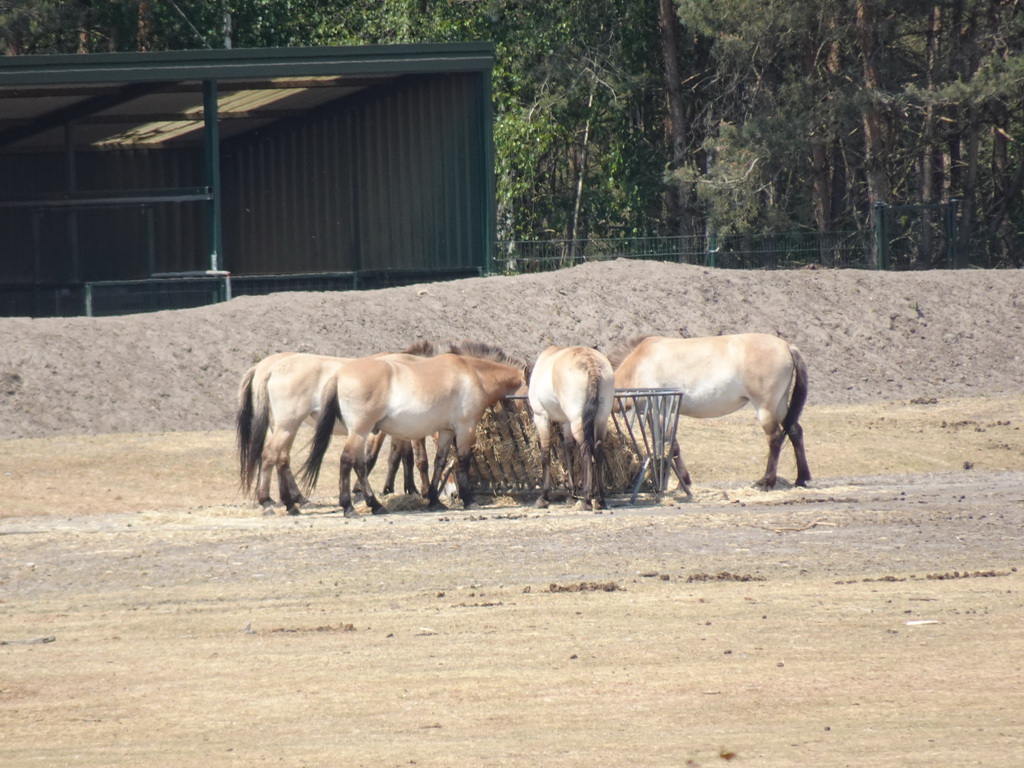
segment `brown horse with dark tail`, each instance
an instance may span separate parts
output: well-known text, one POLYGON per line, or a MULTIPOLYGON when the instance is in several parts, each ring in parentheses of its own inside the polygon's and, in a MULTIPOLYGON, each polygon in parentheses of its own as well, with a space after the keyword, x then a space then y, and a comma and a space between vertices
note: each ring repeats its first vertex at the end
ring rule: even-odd
POLYGON ((340 368, 328 381, 322 394, 322 408, 302 476, 308 489, 314 486, 335 426, 340 423, 348 434, 340 459, 339 504, 347 516, 354 516, 349 477, 354 469, 363 488, 367 505, 375 514, 383 509, 369 485, 365 446, 369 435, 377 429, 401 440, 420 440, 437 433, 437 455, 427 496, 432 509, 440 506, 438 486, 448 451, 454 442, 458 454, 457 475, 460 497, 467 508, 473 503, 468 471, 477 426, 485 410, 499 400, 525 388, 529 368, 494 348, 492 356, 484 357, 448 353, 426 358, 403 354, 353 360, 340 368))

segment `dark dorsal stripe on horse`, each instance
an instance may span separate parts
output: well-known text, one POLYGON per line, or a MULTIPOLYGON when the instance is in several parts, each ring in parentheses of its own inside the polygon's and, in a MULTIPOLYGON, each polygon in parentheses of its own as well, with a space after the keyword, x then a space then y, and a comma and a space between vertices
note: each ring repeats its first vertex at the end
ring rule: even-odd
POLYGON ((490 360, 515 367, 525 372, 528 381, 532 365, 506 352, 498 346, 484 342, 467 339, 449 340, 441 342, 435 342, 428 340, 419 340, 402 351, 407 354, 423 357, 433 357, 447 353, 490 360))

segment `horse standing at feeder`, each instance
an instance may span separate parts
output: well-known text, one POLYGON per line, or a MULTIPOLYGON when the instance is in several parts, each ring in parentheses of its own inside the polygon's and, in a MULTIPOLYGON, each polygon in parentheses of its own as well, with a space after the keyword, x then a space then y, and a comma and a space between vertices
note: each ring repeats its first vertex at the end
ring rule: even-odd
POLYGON ((564 347, 550 346, 542 352, 537 359, 530 379, 528 397, 539 439, 543 477, 541 494, 536 503, 536 507, 545 508, 549 505, 551 488, 551 423, 561 424, 563 432, 564 462, 568 476, 570 493, 575 490, 573 475, 573 453, 578 454, 582 477, 582 506, 597 510, 604 507, 603 458, 603 445, 614 400, 615 381, 613 368, 607 357, 597 350, 585 347, 564 347))
MULTIPOLYGON (((629 340, 612 354, 616 388, 668 388, 681 390, 680 414, 697 418, 711 418, 727 415, 751 403, 768 440, 768 458, 765 473, 755 484, 764 489, 772 489, 777 483, 777 466, 782 445, 788 435, 793 447, 797 466, 796 486, 805 486, 811 479, 805 453, 802 428, 798 422, 808 394, 808 373, 804 358, 797 347, 776 336, 758 332, 714 337, 678 338, 658 336, 640 336, 629 340)), ((689 495, 690 477, 681 458, 678 442, 674 437, 672 451, 681 484, 689 495)))
POLYGON ((355 516, 350 487, 350 475, 354 468, 363 488, 366 503, 373 513, 382 512, 382 506, 374 495, 369 483, 366 458, 366 442, 371 432, 378 429, 398 439, 419 440, 437 432, 437 450, 434 469, 427 495, 431 509, 440 507, 438 488, 445 458, 454 440, 458 455, 457 474, 460 497, 467 508, 473 503, 468 474, 476 428, 485 410, 499 400, 524 388, 527 380, 527 366, 514 361, 494 347, 489 357, 449 354, 426 358, 403 354, 353 360, 340 368, 326 383, 323 394, 323 407, 317 422, 312 446, 303 469, 303 478, 308 488, 314 486, 335 425, 340 421, 349 434, 340 459, 339 502, 347 517, 355 516))

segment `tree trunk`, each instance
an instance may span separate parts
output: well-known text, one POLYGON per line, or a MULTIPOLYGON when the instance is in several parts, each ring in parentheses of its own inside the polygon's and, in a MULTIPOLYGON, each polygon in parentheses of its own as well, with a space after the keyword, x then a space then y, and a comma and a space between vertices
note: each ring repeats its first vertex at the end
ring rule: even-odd
POLYGON ((959 235, 958 253, 962 256, 969 254, 970 245, 974 232, 974 213, 977 200, 977 186, 980 152, 979 106, 972 101, 967 107, 967 133, 966 137, 967 153, 965 160, 965 171, 963 181, 963 194, 960 208, 959 235))
MULTIPOLYGON (((885 155, 883 129, 883 115, 879 106, 880 81, 877 64, 880 54, 873 0, 856 0, 856 26, 863 71, 863 87, 865 95, 862 117, 865 147, 865 173, 869 211, 869 220, 873 228, 877 205, 888 203, 888 186, 885 171, 885 155)), ((878 266, 877 242, 871 253, 871 266, 878 266)))
MULTIPOLYGON (((810 151, 812 167, 812 202, 817 230, 820 234, 835 231, 835 222, 838 174, 835 170, 835 158, 841 155, 830 125, 820 125, 810 139, 810 151)), ((819 40, 809 34, 805 42, 804 59, 804 75, 811 84, 817 80, 819 40)), ((839 74, 841 59, 838 41, 833 37, 825 55, 824 66, 831 77, 839 74)), ((824 266, 838 266, 840 257, 831 246, 818 255, 824 266)), ((835 33, 836 19, 832 16, 824 22, 830 33, 835 33)))
MULTIPOLYGON (((941 201, 940 189, 941 177, 938 166, 937 149, 937 121, 936 110, 933 100, 929 99, 926 104, 924 113, 918 175, 919 183, 918 196, 921 203, 927 205, 933 205, 941 201)), ((938 76, 939 56, 939 48, 942 37, 942 16, 940 6, 932 8, 926 46, 926 59, 925 88, 929 94, 934 93, 938 76)), ((933 218, 930 213, 923 218, 920 248, 920 257, 928 263, 933 264, 937 262, 940 256, 935 252, 940 242, 933 228, 933 218)), ((943 216, 939 221, 946 221, 943 216)))
POLYGON ((584 129, 582 145, 579 151, 579 157, 576 178, 576 185, 570 235, 570 265, 576 264, 578 255, 579 223, 585 179, 588 157, 591 123, 591 117, 596 86, 592 85, 588 101, 587 118, 584 129))
MULTIPOLYGON (((687 134, 686 103, 683 96, 681 70, 678 53, 679 35, 679 24, 673 0, 659 0, 659 24, 667 102, 667 122, 666 131, 669 144, 669 174, 684 167, 686 160, 687 134)), ((693 234, 691 209, 686 182, 679 179, 670 179, 665 195, 665 204, 669 231, 679 235, 693 234)))

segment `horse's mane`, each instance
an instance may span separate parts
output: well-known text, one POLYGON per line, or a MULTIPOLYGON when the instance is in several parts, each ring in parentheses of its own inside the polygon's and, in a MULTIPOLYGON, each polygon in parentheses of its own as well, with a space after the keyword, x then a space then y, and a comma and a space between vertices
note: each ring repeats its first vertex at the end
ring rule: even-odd
POLYGON ((618 369, 626 357, 642 342, 651 335, 649 334, 634 336, 624 341, 620 341, 608 354, 608 358, 612 365, 613 369, 618 369))
POLYGON ((431 357, 441 353, 436 350, 434 343, 428 340, 421 340, 416 342, 404 350, 403 353, 423 357, 431 357))
POLYGON ((460 340, 450 340, 438 343, 427 340, 419 340, 403 351, 407 354, 428 357, 449 353, 490 360, 514 367, 527 372, 530 366, 522 360, 506 352, 498 346, 484 342, 466 339, 460 340))

